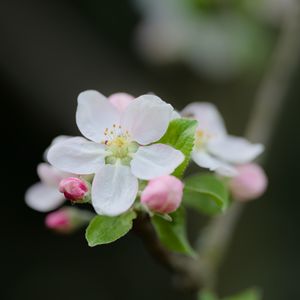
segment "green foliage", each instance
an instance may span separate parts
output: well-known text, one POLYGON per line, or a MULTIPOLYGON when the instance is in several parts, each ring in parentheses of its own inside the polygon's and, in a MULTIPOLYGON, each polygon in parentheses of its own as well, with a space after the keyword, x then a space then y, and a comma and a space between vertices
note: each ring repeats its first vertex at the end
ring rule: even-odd
POLYGON ((206 214, 211 215, 222 212, 227 208, 229 200, 229 193, 227 187, 222 180, 213 175, 204 174, 197 174, 189 177, 185 180, 185 186, 184 190, 183 203, 197 210, 202 213, 206 214))
POLYGON ((218 297, 213 293, 209 291, 204 291, 200 292, 198 296, 198 300, 218 300, 218 297))
POLYGON ((197 126, 197 121, 189 119, 176 119, 171 121, 167 130, 164 136, 160 139, 159 143, 167 144, 182 152, 185 156, 185 160, 181 165, 177 167, 173 174, 173 175, 177 177, 181 177, 189 162, 192 150, 194 145, 195 133, 197 126))
MULTIPOLYGON (((260 291, 258 289, 252 288, 240 293, 233 296, 228 297, 221 299, 224 300, 260 300, 262 299, 262 295, 260 291)), ((213 293, 209 291, 201 291, 198 296, 198 300, 219 300, 219 298, 213 293)))
POLYGON ((113 217, 103 216, 99 215, 93 218, 88 227, 86 231, 86 238, 90 247, 92 247, 113 242, 126 234, 132 227, 133 221, 136 217, 136 212, 130 211, 121 215, 113 217))
POLYGON ((262 299, 262 295, 260 291, 258 289, 252 288, 253 289, 249 289, 236 295, 224 298, 223 300, 260 300, 262 299))
POLYGON ((196 256, 188 241, 186 233, 185 211, 183 207, 180 207, 178 210, 171 214, 172 221, 168 221, 160 216, 156 215, 151 218, 152 223, 156 231, 158 236, 162 243, 168 250, 189 255, 192 256, 196 256))

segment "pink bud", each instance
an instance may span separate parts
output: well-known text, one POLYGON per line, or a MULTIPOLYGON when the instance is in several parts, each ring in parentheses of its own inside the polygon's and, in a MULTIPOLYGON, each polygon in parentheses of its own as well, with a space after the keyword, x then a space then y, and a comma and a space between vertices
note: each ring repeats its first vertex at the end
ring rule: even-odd
POLYGON ((72 215, 68 209, 64 208, 61 209, 50 213, 46 216, 45 223, 46 227, 47 227, 56 231, 63 232, 67 233, 73 230, 72 220, 72 215))
POLYGON ((268 181, 267 177, 263 169, 258 165, 254 163, 248 164, 237 166, 239 174, 231 179, 230 183, 230 187, 233 197, 237 200, 242 201, 246 201, 255 199, 261 196, 265 191, 267 187, 268 181))
POLYGON ((174 212, 179 206, 181 202, 183 193, 183 184, 180 180, 173 176, 167 175, 168 176, 163 176, 150 180, 148 184, 142 193, 141 198, 141 202, 145 205, 152 211, 164 214, 174 212))
POLYGON ((132 95, 125 93, 114 93, 108 97, 109 101, 120 111, 124 111, 125 109, 130 103, 134 98, 132 95))
POLYGON ((83 180, 79 178, 73 177, 67 177, 69 178, 62 179, 59 184, 59 191, 64 194, 65 198, 75 202, 83 200, 88 195, 89 191, 89 187, 86 181, 83 180))

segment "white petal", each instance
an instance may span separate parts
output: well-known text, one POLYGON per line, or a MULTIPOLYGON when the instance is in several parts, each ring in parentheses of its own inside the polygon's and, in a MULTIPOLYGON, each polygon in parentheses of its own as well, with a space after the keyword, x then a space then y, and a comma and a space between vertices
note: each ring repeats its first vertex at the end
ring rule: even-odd
POLYGON ((52 146, 57 143, 64 141, 70 138, 72 138, 72 136, 62 135, 55 137, 52 141, 50 145, 46 148, 43 154, 43 158, 46 162, 47 160, 47 158, 48 152, 51 146, 52 146))
POLYGON ((37 168, 37 172, 39 177, 43 183, 50 186, 57 187, 62 179, 67 177, 74 176, 72 175, 74 174, 70 173, 63 172, 50 165, 47 163, 40 163, 37 168))
POLYGON ((181 116, 178 112, 174 110, 171 116, 171 120, 178 119, 182 118, 181 117, 181 116))
POLYGON ((93 90, 89 90, 83 92, 79 94, 78 99, 78 105, 76 115, 76 119, 77 125, 82 134, 89 139, 95 142, 101 142, 104 138, 104 132, 106 128, 110 129, 114 124, 119 122, 119 114, 117 109, 109 102, 107 98, 98 92, 93 90))
POLYGON ((104 145, 88 141, 86 139, 79 137, 74 137, 62 142, 58 143, 54 145, 49 149, 48 156, 48 161, 55 167, 63 171, 78 174, 91 174, 95 173, 100 167, 104 165, 104 158, 105 152, 104 145))
POLYGON ((181 115, 184 117, 192 117, 198 121, 198 128, 212 135, 215 139, 223 137, 226 133, 226 129, 222 118, 216 106, 210 103, 204 102, 196 102, 188 105, 182 110, 181 115))
POLYGON ((184 156, 181 151, 177 150, 172 147, 168 145, 162 144, 154 144, 149 146, 139 147, 138 151, 135 154, 131 163, 131 169, 133 174, 137 177, 141 179, 148 180, 152 179, 156 177, 170 174, 183 162, 184 156))
POLYGON ((109 164, 102 167, 99 172, 95 175, 92 186, 92 204, 95 210, 98 214, 103 215, 113 216, 118 215, 126 211, 131 207, 135 200, 137 194, 138 188, 138 182, 137 178, 133 176, 131 172, 129 167, 121 165, 111 165, 109 164))
POLYGON ((192 154, 192 158, 196 164, 203 168, 207 168, 211 171, 215 171, 219 174, 223 176, 230 177, 237 175, 237 171, 234 167, 229 164, 222 161, 208 154, 207 152, 203 151, 196 151, 194 150, 192 154))
POLYGON ((154 142, 158 140, 163 136, 166 131, 174 109, 172 106, 166 103, 156 96, 152 95, 143 95, 132 101, 127 107, 122 116, 121 124, 124 129, 128 130, 132 138, 140 144, 145 145, 154 142))
POLYGON ((41 212, 45 212, 53 210, 60 206, 65 200, 63 195, 58 191, 58 187, 52 187, 40 182, 38 182, 30 187, 27 191, 25 195, 25 201, 27 205, 33 209, 41 212))
POLYGON ((263 145, 259 144, 251 144, 247 139, 231 136, 227 136, 227 137, 214 143, 210 143, 208 146, 209 148, 209 152, 225 161, 235 164, 243 164, 249 162, 253 160, 262 153, 264 149, 263 145))

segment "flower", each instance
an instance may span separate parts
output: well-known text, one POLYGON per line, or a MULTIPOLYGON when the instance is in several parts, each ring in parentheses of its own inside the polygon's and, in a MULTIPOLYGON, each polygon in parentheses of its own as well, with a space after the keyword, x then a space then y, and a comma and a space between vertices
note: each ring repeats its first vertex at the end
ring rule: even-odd
POLYGON ((237 200, 242 201, 246 201, 255 199, 260 197, 265 191, 267 187, 268 180, 266 175, 263 169, 257 164, 252 163, 243 165, 237 167, 238 175, 232 178, 229 184, 233 197, 237 200))
POLYGON ((41 181, 34 184, 26 191, 25 196, 25 201, 28 206, 35 210, 42 212, 46 212, 55 209, 61 205, 65 200, 62 194, 58 191, 58 187, 59 183, 63 178, 71 176, 71 174, 63 172, 50 165, 47 163, 40 163, 37 168, 37 172, 39 177, 41 181))
POLYGON ((64 207, 60 209, 50 213, 46 216, 45 220, 45 224, 47 228, 51 229, 60 233, 71 233, 85 225, 89 223, 93 216, 93 214, 87 211, 77 209, 73 207, 64 207))
POLYGON ((159 176, 171 174, 184 160, 184 154, 168 145, 158 143, 153 144, 163 136, 173 115, 174 108, 154 95, 143 95, 131 101, 124 111, 117 110, 103 95, 96 91, 90 90, 81 93, 78 98, 78 104, 76 116, 76 120, 79 130, 87 139, 80 137, 74 137, 53 145, 48 152, 48 159, 51 164, 61 170, 78 174, 95 174, 92 185, 91 198, 93 207, 98 214, 112 216, 118 215, 128 210, 134 202, 138 191, 138 179, 149 180, 159 176))
POLYGON ((179 206, 181 202, 183 194, 183 184, 180 180, 173 176, 167 175, 168 176, 163 176, 150 180, 148 184, 144 190, 141 195, 141 202, 145 205, 152 211, 164 214, 174 212, 179 206))
POLYGON ((198 126, 195 137, 195 144, 192 157, 196 164, 204 168, 207 168, 212 171, 215 171, 221 175, 226 176, 233 176, 237 175, 237 171, 234 165, 244 164, 253 160, 264 151, 264 147, 260 144, 252 144, 244 138, 228 135, 222 118, 216 107, 212 104, 203 102, 198 102, 196 103, 192 103, 186 106, 181 113, 182 116, 187 117, 192 117, 198 121, 198 126))
POLYGON ((65 198, 70 200, 73 202, 85 202, 86 199, 89 194, 89 184, 84 180, 80 178, 74 177, 67 177, 69 178, 62 179, 59 184, 59 191, 64 194, 65 198))

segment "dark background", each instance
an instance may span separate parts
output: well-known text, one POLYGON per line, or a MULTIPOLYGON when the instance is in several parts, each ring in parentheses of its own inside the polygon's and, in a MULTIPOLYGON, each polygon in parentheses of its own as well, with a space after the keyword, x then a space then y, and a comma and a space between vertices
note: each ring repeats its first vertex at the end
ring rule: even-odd
MULTIPOLYGON (((213 80, 195 73, 188 66, 179 63, 166 66, 156 66, 145 62, 137 52, 134 42, 134 31, 141 17, 130 1, 23 1, 0 1, 0 27, 1 45, 0 50, 2 155, 1 258, 1 281, 0 298, 4 300, 29 299, 105 299, 191 299, 173 290, 170 274, 154 261, 145 250, 139 239, 131 234, 111 245, 91 249, 86 244, 83 230, 71 236, 61 236, 48 231, 44 226, 44 215, 31 210, 24 203, 24 191, 37 180, 36 166, 42 159, 42 153, 55 136, 61 134, 78 135, 75 122, 76 98, 80 91, 91 88, 96 89, 106 95, 123 90, 137 96, 152 91, 181 110, 190 101, 211 101, 217 104, 224 115, 230 132, 238 135, 244 132, 262 72, 252 76, 242 76, 222 81, 213 80)), ((263 287, 265 300, 300 299, 299 280, 300 275, 299 208, 298 188, 300 165, 298 156, 300 152, 299 130, 300 124, 299 113, 300 109, 299 94, 300 72, 299 68, 298 74, 291 83, 282 113, 276 126, 265 165, 270 181, 269 190, 262 199, 248 204, 239 224, 229 254, 222 267, 219 284, 220 295, 227 295, 252 286, 263 287)))

